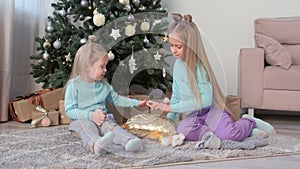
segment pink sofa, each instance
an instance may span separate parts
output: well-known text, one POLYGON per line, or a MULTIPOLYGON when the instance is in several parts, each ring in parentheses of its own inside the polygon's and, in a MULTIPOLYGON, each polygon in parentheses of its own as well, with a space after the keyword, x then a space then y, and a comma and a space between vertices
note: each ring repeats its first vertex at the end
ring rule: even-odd
POLYGON ((255 47, 251 48, 243 48, 240 50, 239 63, 239 94, 241 98, 241 108, 248 108, 248 113, 253 116, 254 114, 254 109, 282 110, 293 111, 300 111, 300 17, 279 17, 277 18, 259 18, 254 21, 254 34, 255 47))

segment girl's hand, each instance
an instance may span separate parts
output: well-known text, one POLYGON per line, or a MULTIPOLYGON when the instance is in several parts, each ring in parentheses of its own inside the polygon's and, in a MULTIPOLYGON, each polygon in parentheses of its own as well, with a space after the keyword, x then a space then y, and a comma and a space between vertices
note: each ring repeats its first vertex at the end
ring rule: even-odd
POLYGON ((147 106, 147 99, 143 99, 145 100, 139 102, 139 106, 147 106))
POLYGON ((98 110, 92 113, 92 121, 98 125, 101 126, 104 122, 106 118, 106 117, 105 113, 101 110, 98 110))
POLYGON ((168 105, 161 103, 160 103, 153 101, 147 101, 147 107, 148 105, 151 109, 152 110, 158 110, 158 109, 163 111, 167 111, 168 109, 168 105))

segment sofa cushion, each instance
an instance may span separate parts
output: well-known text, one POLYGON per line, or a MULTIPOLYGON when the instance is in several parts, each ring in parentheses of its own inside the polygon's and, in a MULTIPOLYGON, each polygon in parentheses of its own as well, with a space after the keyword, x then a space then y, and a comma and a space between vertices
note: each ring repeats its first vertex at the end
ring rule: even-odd
POLYGON ((289 69, 292 63, 292 58, 287 49, 280 44, 280 43, 273 39, 267 36, 260 34, 255 34, 255 42, 258 47, 260 47, 264 48, 266 56, 266 61, 271 65, 275 66, 279 66, 285 69, 289 69))
POLYGON ((272 38, 278 41, 279 43, 284 44, 300 44, 300 17, 296 16, 298 17, 288 17, 268 18, 261 18, 257 19, 254 21, 254 25, 255 33, 263 34, 272 38))
POLYGON ((289 52, 292 57, 292 65, 300 65, 300 44, 298 45, 283 45, 289 52))
POLYGON ((300 75, 299 77, 300 71, 300 65, 292 65, 288 70, 282 69, 276 66, 266 66, 264 72, 264 89, 287 90, 289 90, 300 91, 300 75))

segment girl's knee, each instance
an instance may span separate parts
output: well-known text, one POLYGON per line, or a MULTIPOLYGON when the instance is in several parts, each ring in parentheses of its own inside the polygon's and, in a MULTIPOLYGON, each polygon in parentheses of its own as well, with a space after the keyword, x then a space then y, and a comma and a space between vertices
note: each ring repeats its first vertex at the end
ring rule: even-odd
POLYGON ((186 123, 180 123, 177 128, 177 133, 181 133, 185 136, 185 140, 192 141, 197 141, 199 140, 199 136, 202 130, 202 124, 201 124, 198 122, 192 122, 194 123, 188 122, 184 122, 186 123))

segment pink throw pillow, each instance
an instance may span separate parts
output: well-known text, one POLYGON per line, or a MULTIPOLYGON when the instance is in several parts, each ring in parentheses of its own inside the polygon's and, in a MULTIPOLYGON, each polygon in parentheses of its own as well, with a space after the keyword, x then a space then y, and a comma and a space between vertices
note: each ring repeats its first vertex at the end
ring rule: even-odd
POLYGON ((290 54, 287 49, 283 46, 277 41, 267 36, 260 34, 255 34, 255 42, 258 47, 260 47, 264 48, 266 55, 266 60, 268 64, 275 66, 279 66, 285 69, 289 69, 292 63, 292 58, 290 54))

